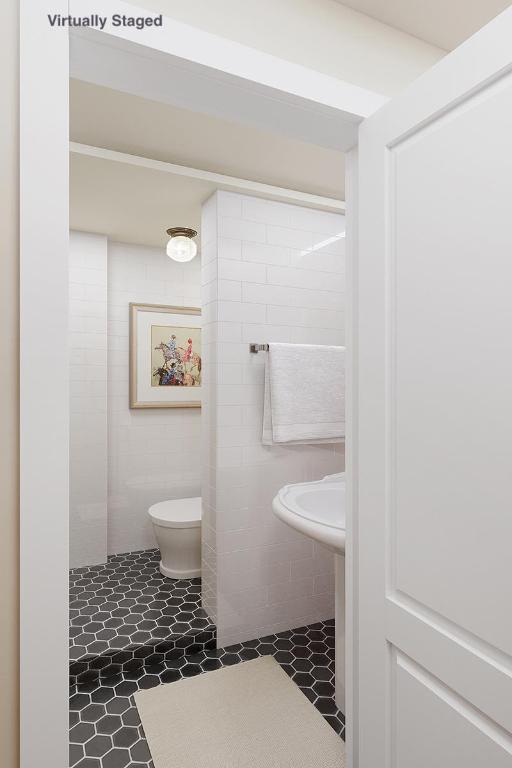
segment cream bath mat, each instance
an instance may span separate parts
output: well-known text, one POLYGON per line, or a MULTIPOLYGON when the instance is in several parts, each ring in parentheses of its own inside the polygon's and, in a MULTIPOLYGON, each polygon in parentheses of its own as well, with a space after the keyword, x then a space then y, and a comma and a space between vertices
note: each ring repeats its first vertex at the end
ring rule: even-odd
POLYGON ((273 658, 265 656, 253 660, 137 692, 134 696, 155 768, 345 768, 344 743, 273 658))

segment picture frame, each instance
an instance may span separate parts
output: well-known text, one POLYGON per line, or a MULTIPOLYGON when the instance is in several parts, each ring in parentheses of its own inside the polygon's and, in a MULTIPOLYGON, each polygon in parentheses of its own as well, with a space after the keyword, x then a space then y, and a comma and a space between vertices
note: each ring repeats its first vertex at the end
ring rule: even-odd
POLYGON ((130 409, 151 408, 182 408, 201 407, 202 393, 202 343, 201 309, 196 307, 186 307, 151 304, 129 303, 130 340, 129 345, 129 405, 130 409))

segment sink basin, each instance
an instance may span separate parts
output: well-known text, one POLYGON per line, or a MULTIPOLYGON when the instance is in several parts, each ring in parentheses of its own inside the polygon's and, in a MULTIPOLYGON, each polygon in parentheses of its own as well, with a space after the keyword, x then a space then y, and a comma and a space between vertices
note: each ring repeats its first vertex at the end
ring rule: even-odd
POLYGON ((346 534, 345 527, 345 481, 344 472, 337 475, 328 476, 320 481, 301 483, 284 486, 275 497, 272 504, 273 510, 277 517, 290 526, 314 539, 339 554, 344 554, 346 534))

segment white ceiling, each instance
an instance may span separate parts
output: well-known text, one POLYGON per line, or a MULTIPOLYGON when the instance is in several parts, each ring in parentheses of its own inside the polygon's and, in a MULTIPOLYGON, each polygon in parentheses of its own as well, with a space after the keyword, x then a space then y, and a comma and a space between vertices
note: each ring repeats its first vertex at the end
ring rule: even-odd
POLYGON ((261 182, 320 195, 344 199, 344 160, 341 152, 320 147, 248 126, 199 113, 77 80, 70 80, 70 139, 77 142, 261 182))
MULTIPOLYGON (((344 200, 344 155, 340 152, 322 148, 260 130, 76 80, 70 80, 70 140, 79 143, 296 190, 344 200)), ((163 247, 166 241, 165 230, 172 226, 188 226, 200 231, 201 204, 218 188, 215 183, 108 160, 81 155, 71 152, 70 157, 70 225, 72 229, 107 234, 112 240, 163 247)))
POLYGON ((72 144, 70 155, 70 225, 72 229, 107 234, 111 240, 163 247, 167 240, 166 229, 172 226, 187 226, 198 230, 200 243, 200 224, 202 204, 218 189, 259 196, 284 202, 329 210, 343 210, 341 201, 284 190, 273 186, 238 180, 231 177, 208 173, 198 173, 180 166, 139 159, 135 162, 127 155, 105 150, 92 151, 82 145, 72 144))
POLYGON ((172 226, 188 226, 200 231, 201 204, 212 194, 215 188, 212 184, 200 180, 176 176, 127 164, 70 153, 70 228, 76 230, 106 234, 111 240, 153 246, 163 247, 167 240, 165 230, 172 226))
POLYGON ((452 50, 510 5, 509 0, 336 0, 344 5, 446 50, 452 50))

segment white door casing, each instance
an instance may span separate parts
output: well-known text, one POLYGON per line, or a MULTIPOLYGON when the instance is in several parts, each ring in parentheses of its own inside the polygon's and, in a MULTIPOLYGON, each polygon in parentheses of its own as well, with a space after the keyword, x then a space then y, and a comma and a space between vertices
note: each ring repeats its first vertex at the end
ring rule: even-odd
POLYGON ((355 641, 358 672, 353 695, 358 703, 355 768, 432 768, 504 768, 512 765, 512 53, 512 12, 510 8, 361 125, 359 146, 358 255, 355 304, 356 345, 354 361, 358 398, 357 450, 353 475, 358 533, 355 582, 359 599, 355 641))

